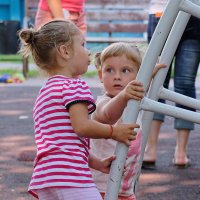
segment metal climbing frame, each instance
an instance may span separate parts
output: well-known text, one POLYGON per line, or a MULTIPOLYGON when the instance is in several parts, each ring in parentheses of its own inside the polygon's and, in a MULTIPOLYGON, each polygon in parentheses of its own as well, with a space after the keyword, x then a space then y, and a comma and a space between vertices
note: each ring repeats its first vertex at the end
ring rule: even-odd
MULTIPOLYGON (((144 110, 142 131, 143 130, 141 153, 139 164, 139 170, 141 167, 148 136, 148 132, 153 118, 153 112, 159 112, 170 116, 187 120, 200 124, 200 113, 186 110, 157 102, 158 98, 169 100, 195 109, 200 110, 200 101, 174 92, 162 87, 169 67, 188 21, 191 15, 200 18, 200 0, 170 0, 167 5, 163 14, 154 32, 153 36, 146 52, 136 79, 143 83, 145 90, 147 90, 148 84, 151 80, 150 74, 151 74, 160 54, 160 63, 165 63, 168 67, 160 70, 152 81, 151 86, 146 97, 145 97, 140 101, 130 100, 123 114, 123 123, 135 123, 137 119, 140 110, 144 110)), ((106 194, 104 200, 117 200, 123 171, 128 151, 128 147, 122 143, 118 143, 115 150, 116 158, 112 163, 106 194)), ((134 178, 135 186, 137 186, 137 182, 141 171, 140 169, 134 178)), ((136 192, 137 187, 133 188, 136 192)))

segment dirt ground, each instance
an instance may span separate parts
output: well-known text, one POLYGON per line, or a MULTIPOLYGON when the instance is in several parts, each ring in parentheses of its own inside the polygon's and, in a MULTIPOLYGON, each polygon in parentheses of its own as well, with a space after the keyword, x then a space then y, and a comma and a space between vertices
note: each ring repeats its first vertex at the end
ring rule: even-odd
MULTIPOLYGON (((22 157, 21 152, 35 151, 32 113, 32 109, 39 87, 25 86, 0 85, 0 155, 0 200, 33 200, 34 198, 27 194, 27 189, 32 172, 33 166, 32 161, 21 161, 18 159, 22 157)), ((186 169, 177 169, 172 164, 175 142, 175 131, 173 128, 173 119, 167 117, 166 122, 162 129, 159 142, 157 169, 152 171, 143 170, 140 179, 140 185, 138 195, 138 200, 195 200, 200 199, 200 158, 199 154, 200 136, 200 126, 196 124, 196 129, 192 133, 190 139, 188 150, 191 161, 191 166, 186 169)), ((99 93, 99 89, 92 89, 95 96, 99 93)))

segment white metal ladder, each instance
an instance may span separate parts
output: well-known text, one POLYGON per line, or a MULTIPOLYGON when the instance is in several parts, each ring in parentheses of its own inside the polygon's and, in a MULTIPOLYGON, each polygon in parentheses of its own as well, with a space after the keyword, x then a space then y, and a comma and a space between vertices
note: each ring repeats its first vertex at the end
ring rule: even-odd
MULTIPOLYGON (((136 79, 143 83, 145 90, 147 90, 148 84, 151 80, 150 74, 151 74, 160 54, 160 63, 168 64, 166 65, 169 66, 174 55, 183 33, 191 15, 200 18, 200 0, 170 0, 167 5, 165 10, 155 30, 152 38, 145 55, 136 79)), ((168 100, 199 110, 200 110, 200 101, 174 92, 162 87, 169 67, 166 68, 159 70, 151 85, 147 96, 140 101, 130 100, 123 114, 123 123, 135 123, 137 119, 140 110, 144 110, 143 120, 142 146, 141 155, 139 165, 141 170, 142 162, 147 141, 149 129, 153 118, 153 112, 157 112, 174 117, 188 120, 200 124, 200 113, 195 112, 156 102, 160 98, 168 100)), ((117 200, 123 171, 128 151, 128 147, 122 143, 118 143, 115 150, 116 158, 112 163, 106 194, 104 200, 117 200)), ((136 187, 140 173, 140 169, 138 173, 134 178, 135 184, 136 187)))

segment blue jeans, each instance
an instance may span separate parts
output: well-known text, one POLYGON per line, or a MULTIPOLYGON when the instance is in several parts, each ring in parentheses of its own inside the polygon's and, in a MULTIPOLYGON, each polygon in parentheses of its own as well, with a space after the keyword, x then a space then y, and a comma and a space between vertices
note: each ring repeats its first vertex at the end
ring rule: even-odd
MULTIPOLYGON (((177 48, 176 52, 174 56, 175 61, 174 64, 174 88, 175 92, 194 98, 196 98, 196 94, 195 81, 200 61, 200 36, 196 34, 196 30, 192 30, 192 32, 188 32, 191 31, 191 24, 188 24, 181 40, 177 48)), ((185 120, 179 119, 175 119, 174 128, 177 129, 186 129, 193 130, 194 128, 194 123, 185 120)), ((155 29, 156 23, 159 19, 154 16, 155 15, 150 15, 149 18, 149 22, 148 27, 150 26, 151 28, 148 28, 148 37, 148 41, 150 41, 154 29, 155 29), (153 30, 151 26, 155 26, 153 30)), ((155 113, 153 119, 155 120, 164 121, 164 116, 163 114, 155 113)), ((165 88, 168 88, 170 78, 171 66, 168 72, 164 85, 165 88)), ((176 106, 182 108, 194 111, 193 109, 177 104, 176 105, 176 106)), ((164 102, 163 100, 159 100, 160 102, 164 102)), ((200 24, 199 21, 198 24, 200 24)))

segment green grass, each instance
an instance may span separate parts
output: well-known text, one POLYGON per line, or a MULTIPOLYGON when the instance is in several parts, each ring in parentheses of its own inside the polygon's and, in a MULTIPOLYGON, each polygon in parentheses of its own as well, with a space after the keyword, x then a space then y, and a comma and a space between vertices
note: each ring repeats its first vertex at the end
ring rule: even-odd
MULTIPOLYGON (((18 54, 13 54, 15 55, 0 55, 0 64, 2 61, 2 63, 6 62, 17 63, 22 63, 22 56, 18 54)), ((0 75, 7 74, 11 76, 11 78, 14 74, 18 73, 22 73, 22 70, 20 69, 15 69, 4 68, 0 69, 0 75)), ((37 70, 29 70, 28 75, 28 77, 32 78, 37 77, 38 77, 40 72, 37 70)), ((87 73, 82 76, 87 77, 89 78, 97 76, 97 71, 88 71, 87 73)), ((33 62, 32 58, 29 58, 29 63, 33 62)))
POLYGON ((17 54, 13 54, 15 55, 0 55, 0 62, 17 62, 17 63, 22 61, 22 56, 17 54))
POLYGON ((14 74, 19 72, 19 70, 13 69, 0 69, 0 75, 7 74, 11 76, 14 74))
MULTIPOLYGON (((22 73, 22 70, 17 69, 13 69, 3 68, 5 69, 0 69, 0 75, 7 74, 11 76, 11 78, 14 74, 18 73, 22 73)), ((29 78, 32 78, 40 76, 40 72, 37 70, 29 70, 28 75, 29 78)), ((97 72, 95 71, 88 71, 90 72, 86 72, 83 76, 89 78, 95 77, 97 76, 97 72)))
MULTIPOLYGON (((22 58, 23 59, 21 55, 19 54, 7 54, 9 55, 0 54, 0 62, 9 62, 18 63, 22 62, 22 58)), ((33 60, 32 58, 31 58, 29 58, 29 62, 31 62, 32 64, 33 60)))
MULTIPOLYGON (((0 69, 0 75, 7 74, 12 77, 13 76, 17 73, 22 73, 22 70, 14 69, 10 69, 6 68, 4 69, 0 69)), ((29 79, 30 78, 38 77, 39 76, 39 72, 36 70, 29 70, 28 75, 29 79)))
MULTIPOLYGON (((12 77, 14 74, 18 73, 22 73, 22 70, 17 69, 13 69, 3 68, 5 69, 0 69, 0 75, 7 74, 12 77)), ((40 72, 37 70, 29 70, 28 74, 28 78, 34 78, 40 76, 40 72)), ((89 78, 95 77, 97 76, 97 72, 95 71, 90 71, 88 72, 82 76, 89 78)))
MULTIPOLYGON (((7 62, 16 63, 22 63, 22 56, 20 54, 4 55, 0 54, 0 64, 1 62, 3 63, 7 62)), ((11 78, 14 74, 18 73, 22 73, 22 69, 11 69, 7 68, 1 69, 0 67, 0 75, 7 74, 11 76, 11 78)), ((36 70, 29 70, 28 74, 28 78, 32 78, 37 77, 40 75, 40 72, 36 70)), ((94 71, 90 71, 86 72, 83 76, 88 78, 97 77, 97 72, 95 69, 94 71)), ((92 64, 94 61, 94 55, 91 54, 90 56, 91 62, 92 64)), ((30 56, 29 61, 29 63, 33 63, 33 60, 30 56)))

